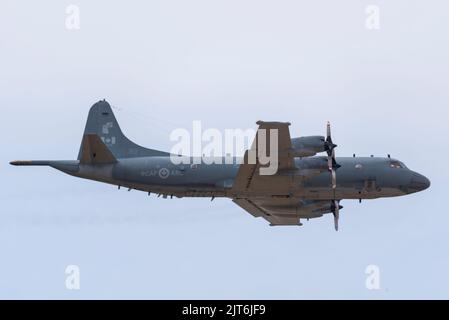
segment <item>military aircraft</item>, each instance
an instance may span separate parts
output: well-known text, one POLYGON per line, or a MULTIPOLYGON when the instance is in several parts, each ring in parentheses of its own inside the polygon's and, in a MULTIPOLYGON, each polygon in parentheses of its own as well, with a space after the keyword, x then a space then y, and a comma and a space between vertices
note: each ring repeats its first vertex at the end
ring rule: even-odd
MULTIPOLYGON (((91 106, 77 160, 56 160, 11 161, 11 165, 24 166, 49 166, 73 176, 102 182, 155 194, 164 198, 173 197, 225 197, 230 198, 238 205, 255 217, 261 217, 267 220, 271 226, 302 225, 301 219, 317 218, 329 213, 333 213, 335 230, 337 230, 342 199, 353 199, 357 200, 399 196, 417 192, 427 189, 431 182, 424 176, 407 168, 401 161, 389 157, 335 157, 335 149, 337 145, 333 143, 329 122, 326 136, 308 136, 291 139, 289 129, 290 123, 258 121, 259 129, 251 148, 246 151, 243 161, 236 160, 231 163, 210 163, 175 164, 172 159, 173 154, 142 147, 129 140, 122 132, 108 102, 102 100, 91 106), (275 174, 268 175, 260 174, 260 169, 265 166, 257 158, 252 162, 248 161, 250 152, 255 150, 257 155, 259 133, 266 129, 269 142, 272 129, 276 129, 277 143, 277 170, 275 174), (323 151, 325 156, 315 156, 323 151)), ((270 144, 266 143, 266 151, 270 151, 270 144)))

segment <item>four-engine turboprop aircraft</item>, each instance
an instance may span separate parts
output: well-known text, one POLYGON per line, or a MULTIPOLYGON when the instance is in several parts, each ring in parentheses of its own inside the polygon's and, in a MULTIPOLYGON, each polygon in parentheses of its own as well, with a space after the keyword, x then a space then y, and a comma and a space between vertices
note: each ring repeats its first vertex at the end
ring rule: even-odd
POLYGON ((91 107, 77 160, 64 160, 12 161, 11 165, 30 166, 49 166, 74 176, 98 181, 156 194, 164 197, 227 197, 254 216, 266 219, 272 226, 289 225, 302 225, 300 219, 318 218, 327 213, 333 213, 335 229, 338 230, 338 223, 341 199, 371 199, 404 195, 424 190, 430 186, 430 181, 424 176, 409 169, 401 162, 392 158, 366 157, 335 157, 335 145, 332 140, 329 123, 327 127, 327 136, 309 136, 290 139, 289 123, 258 121, 259 129, 252 146, 245 154, 243 162, 235 160, 232 164, 205 164, 174 164, 170 153, 144 148, 132 142, 124 136, 108 103, 104 100, 96 103, 91 107), (270 134, 276 129, 277 145, 277 172, 273 175, 262 175, 259 169, 265 166, 256 158, 253 164, 248 160, 250 151, 259 152, 257 142, 261 131, 266 130, 267 145, 266 151, 270 152, 270 134), (321 152, 326 152, 327 156, 314 156, 321 152))

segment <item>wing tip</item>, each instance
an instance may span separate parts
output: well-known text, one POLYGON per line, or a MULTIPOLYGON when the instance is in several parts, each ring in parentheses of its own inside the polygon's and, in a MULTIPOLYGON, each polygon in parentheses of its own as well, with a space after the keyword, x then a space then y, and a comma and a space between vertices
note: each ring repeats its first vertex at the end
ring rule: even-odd
POLYGON ((285 122, 269 121, 265 121, 259 120, 255 123, 258 125, 270 124, 271 125, 285 125, 289 126, 292 124, 289 122, 285 122))

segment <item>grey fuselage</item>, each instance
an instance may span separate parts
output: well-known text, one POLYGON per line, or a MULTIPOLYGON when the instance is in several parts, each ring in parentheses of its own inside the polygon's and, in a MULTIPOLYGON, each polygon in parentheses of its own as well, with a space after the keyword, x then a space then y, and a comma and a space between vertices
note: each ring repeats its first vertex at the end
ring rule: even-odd
POLYGON ((326 136, 306 136, 291 139, 289 128, 290 122, 256 121, 259 127, 250 150, 246 150, 244 158, 194 158, 143 147, 128 139, 122 132, 109 103, 101 99, 90 108, 77 160, 25 160, 11 161, 12 166, 49 166, 74 176, 147 192, 166 197, 226 197, 255 217, 262 217, 273 226, 302 225, 300 220, 320 217, 327 212, 334 215, 334 226, 337 231, 341 199, 370 199, 399 196, 424 190, 430 186, 430 181, 424 176, 409 169, 401 162, 392 158, 366 157, 345 157, 335 158, 335 145, 332 141, 330 123, 326 126, 326 136), (328 156, 315 156, 323 152, 328 156), (264 157, 270 155, 267 164, 264 157))
MULTIPOLYGON (((190 163, 174 164, 169 156, 157 156, 117 159, 117 163, 96 165, 90 164, 82 164, 78 161, 56 161, 48 164, 51 166, 74 176, 94 180, 138 190, 159 194, 164 196, 189 197, 295 197, 320 200, 333 199, 369 199, 399 196, 420 191, 429 187, 430 183, 426 177, 403 166, 399 167, 392 167, 391 163, 398 161, 390 158, 368 157, 338 157, 337 162, 341 166, 337 171, 337 187, 333 190, 329 173, 326 169, 328 158, 319 156, 303 158, 295 158, 296 170, 283 172, 279 172, 274 176, 266 176, 268 186, 249 191, 246 195, 241 192, 234 194, 232 187, 240 166, 239 159, 234 158, 231 164, 226 164, 224 159, 211 164, 207 161, 196 164, 192 157, 190 163), (275 185, 281 187, 273 187, 273 178, 277 179, 275 185)), ((264 176, 260 176, 263 186, 264 176)))

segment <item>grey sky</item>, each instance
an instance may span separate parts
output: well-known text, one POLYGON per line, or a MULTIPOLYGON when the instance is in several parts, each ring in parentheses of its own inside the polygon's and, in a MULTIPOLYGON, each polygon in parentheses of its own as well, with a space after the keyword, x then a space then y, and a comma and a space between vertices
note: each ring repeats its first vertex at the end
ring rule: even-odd
POLYGON ((0 222, 0 298, 449 298, 449 276, 447 188, 448 177, 446 143, 449 89, 448 1, 233 1, 158 1, 115 3, 108 1, 2 1, 0 13, 0 107, 2 112, 0 170, 2 176, 0 222), (385 155, 389 153, 405 162, 410 168, 426 175, 433 182, 430 190, 404 197, 363 202, 343 201, 340 232, 334 232, 331 215, 304 223, 302 228, 271 228, 225 199, 201 199, 163 200, 68 176, 47 168, 18 168, 7 165, 13 159, 76 159, 89 106, 105 97, 116 109, 116 116, 126 136, 138 143, 155 149, 170 150, 169 132, 178 127, 191 128, 192 120, 201 120, 205 128, 254 128, 257 120, 291 121, 292 136, 324 134, 327 119, 333 123, 333 138, 338 145, 337 155, 385 155), (65 267, 71 263, 81 266, 81 291, 70 291, 65 288, 65 267), (381 290, 365 289, 365 267, 370 264, 379 265, 381 290), (65 29, 66 8, 70 3, 80 6, 80 31, 65 29), (367 4, 380 6, 380 31, 370 31, 365 28, 367 4))

